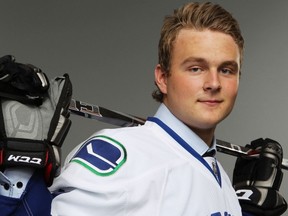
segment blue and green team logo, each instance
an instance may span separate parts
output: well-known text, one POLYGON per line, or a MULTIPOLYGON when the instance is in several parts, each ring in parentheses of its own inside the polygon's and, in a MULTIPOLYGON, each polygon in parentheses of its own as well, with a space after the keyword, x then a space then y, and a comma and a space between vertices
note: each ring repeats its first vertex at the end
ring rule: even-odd
POLYGON ((83 166, 94 173, 101 176, 106 176, 111 175, 117 171, 125 162, 127 158, 126 150, 122 144, 115 140, 109 137, 105 136, 96 136, 86 141, 79 151, 76 154, 70 162, 75 162, 83 166))

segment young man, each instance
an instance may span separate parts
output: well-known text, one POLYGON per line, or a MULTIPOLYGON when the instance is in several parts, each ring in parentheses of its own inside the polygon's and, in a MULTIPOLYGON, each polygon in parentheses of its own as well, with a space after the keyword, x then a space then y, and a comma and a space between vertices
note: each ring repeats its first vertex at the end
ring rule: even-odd
POLYGON ((244 42, 237 22, 229 13, 219 6, 208 3, 190 3, 174 11, 172 15, 165 17, 159 44, 159 62, 155 70, 155 82, 158 88, 153 97, 162 103, 155 116, 149 118, 144 126, 130 128, 112 129, 103 130, 96 133, 70 153, 61 175, 55 180, 51 190, 57 195, 52 202, 52 215, 144 215, 186 216, 191 215, 242 215, 240 206, 234 190, 227 175, 217 160, 213 157, 202 157, 208 151, 215 151, 215 139, 214 134, 216 126, 231 112, 237 95, 244 42))
MULTIPOLYGON (((155 82, 158 88, 153 95, 161 104, 155 116, 149 118, 144 126, 103 130, 96 133, 72 151, 66 161, 63 171, 50 188, 54 197, 51 208, 51 215, 95 215, 176 216, 207 215, 216 216, 243 215, 235 192, 226 173, 214 157, 216 146, 214 134, 216 126, 231 112, 237 95, 244 42, 237 23, 229 13, 219 6, 208 3, 189 3, 165 18, 159 44, 159 63, 155 69, 155 82)), ((2 121, 1 127, 1 151, 0 176, 0 199, 1 215, 50 215, 51 194, 46 187, 53 183, 53 176, 58 176, 59 160, 59 150, 70 126, 68 107, 71 98, 72 88, 68 75, 57 79, 46 85, 43 93, 42 84, 39 92, 29 80, 39 80, 39 71, 14 62, 10 58, 7 65, 7 58, 0 58, 0 86, 7 84, 10 97, 7 101, 7 88, 2 88, 0 92, 2 121), (34 102, 35 93, 40 93, 43 104, 34 105, 19 102, 19 94, 13 90, 23 87, 22 78, 17 84, 9 77, 16 74, 20 75, 32 74, 34 79, 29 79, 26 86, 32 95, 22 94, 20 98, 34 102), (11 127, 13 121, 25 126, 36 113, 41 114, 34 126, 27 128, 24 137, 22 128, 15 124, 15 128, 11 127), (38 172, 24 170, 25 165, 18 166, 18 162, 32 157, 32 169, 37 168, 38 172), (43 170, 33 162, 41 156, 45 157, 43 170), (11 167, 11 158, 15 158, 11 167)), ((276 141, 259 139, 252 142, 250 148, 261 150, 259 158, 247 159, 237 159, 233 180, 242 208, 255 215, 279 215, 286 210, 287 204, 278 192, 282 179, 280 164, 283 156, 281 147, 276 141)))

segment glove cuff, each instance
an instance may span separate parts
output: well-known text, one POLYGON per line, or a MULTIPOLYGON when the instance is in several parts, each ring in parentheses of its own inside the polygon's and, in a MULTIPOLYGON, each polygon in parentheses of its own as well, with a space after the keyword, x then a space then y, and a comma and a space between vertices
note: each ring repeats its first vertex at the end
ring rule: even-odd
POLYGON ((250 186, 245 186, 247 187, 236 188, 236 193, 238 197, 239 202, 243 211, 250 213, 252 213, 255 215, 272 216, 276 216, 280 215, 285 212, 287 208, 287 204, 285 199, 280 195, 278 191, 272 189, 262 188, 250 186), (269 197, 269 199, 266 198, 269 197))

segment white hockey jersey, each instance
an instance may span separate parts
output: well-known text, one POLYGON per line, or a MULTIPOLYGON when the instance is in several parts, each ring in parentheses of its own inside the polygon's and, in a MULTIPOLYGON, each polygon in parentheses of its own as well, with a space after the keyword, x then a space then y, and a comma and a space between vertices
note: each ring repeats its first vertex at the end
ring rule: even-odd
POLYGON ((52 215, 86 216, 90 215, 97 216, 214 216, 241 216, 241 210, 234 190, 227 175, 220 164, 216 161, 216 170, 209 166, 205 159, 178 134, 158 118, 154 117, 148 119, 144 126, 103 130, 96 133, 70 153, 61 175, 55 180, 51 190, 56 196, 52 203, 52 215))

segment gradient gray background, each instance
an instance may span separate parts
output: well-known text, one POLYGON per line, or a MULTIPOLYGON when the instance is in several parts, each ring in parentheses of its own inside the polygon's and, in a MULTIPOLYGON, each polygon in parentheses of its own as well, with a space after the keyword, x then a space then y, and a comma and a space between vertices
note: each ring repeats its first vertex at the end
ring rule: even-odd
MULTIPOLYGON (((113 109, 145 117, 154 114, 158 105, 150 96, 154 88, 153 77, 153 71, 157 61, 157 46, 161 24, 164 16, 186 1, 179 1, 173 0, 159 1, 149 0, 145 1, 127 0, 119 1, 72 0, 50 1, 28 0, 23 1, 9 0, 0 0, 0 55, 13 54, 18 62, 31 63, 41 68, 51 78, 66 73, 70 74, 74 89, 74 98, 113 109)), ((283 145, 284 155, 288 159, 288 84, 288 1, 248 0, 221 0, 215 1, 231 12, 239 21, 246 43, 243 69, 238 100, 232 114, 218 127, 217 138, 243 145, 259 137, 267 137, 275 139, 283 145)), ((63 152, 65 156, 72 148, 96 131, 104 127, 113 127, 110 125, 78 117, 72 116, 73 125, 63 147, 63 152)), ((231 177, 235 161, 234 157, 219 153, 218 157, 231 177)), ((281 193, 288 199, 288 172, 285 171, 281 189, 281 193)))

